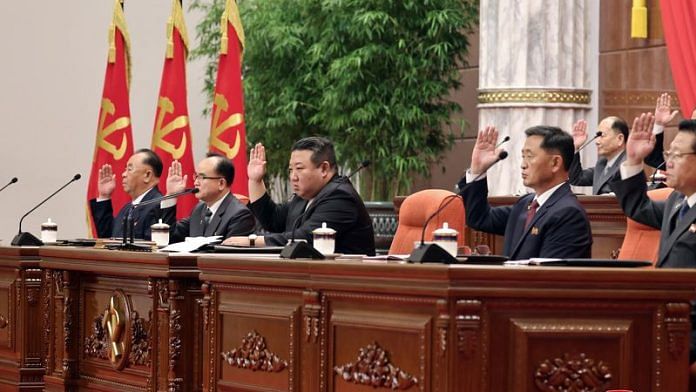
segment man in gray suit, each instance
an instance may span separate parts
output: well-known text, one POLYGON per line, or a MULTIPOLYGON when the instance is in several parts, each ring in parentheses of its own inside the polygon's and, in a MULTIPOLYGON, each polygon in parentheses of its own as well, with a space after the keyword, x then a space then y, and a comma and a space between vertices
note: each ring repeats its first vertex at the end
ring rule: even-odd
MULTIPOLYGON (((198 164, 197 172, 194 176, 194 186, 200 190, 195 196, 202 201, 193 210, 189 217, 176 222, 176 199, 161 201, 162 220, 170 225, 170 242, 174 243, 182 241, 188 236, 213 236, 220 235, 224 239, 232 236, 249 235, 255 230, 255 220, 251 211, 234 196, 229 190, 234 178, 234 165, 227 157, 210 153, 198 164)), ((182 174, 181 164, 175 160, 170 167, 167 179, 167 194, 173 194, 184 190, 188 176, 182 174)))
MULTIPOLYGON (((626 215, 641 223, 661 230, 657 268, 696 268, 696 183, 696 120, 685 120, 680 123, 678 132, 671 144, 669 150, 664 153, 666 164, 666 184, 675 189, 667 200, 660 202, 650 200, 646 193, 647 187, 642 161, 654 147, 655 139, 650 130, 652 126, 652 114, 642 114, 635 122, 627 144, 627 158, 620 169, 622 179, 611 184, 626 215)), ((696 317, 692 303, 692 331, 690 353, 690 363, 696 362, 696 317)))
MULTIPOLYGON (((596 142, 599 157, 595 167, 583 169, 581 165, 579 151, 587 139, 587 122, 583 120, 578 121, 574 126, 572 133, 576 152, 569 173, 570 184, 578 186, 592 186, 592 195, 611 193, 610 182, 620 179, 619 168, 626 158, 625 149, 629 131, 628 125, 622 118, 611 116, 602 120, 598 125, 598 129, 601 133, 596 142)), ((645 158, 645 163, 656 168, 662 166, 664 161, 662 156, 664 137, 664 126, 674 118, 678 111, 671 111, 671 96, 665 92, 657 99, 655 111, 655 125, 653 131, 656 137, 655 149, 645 158)))

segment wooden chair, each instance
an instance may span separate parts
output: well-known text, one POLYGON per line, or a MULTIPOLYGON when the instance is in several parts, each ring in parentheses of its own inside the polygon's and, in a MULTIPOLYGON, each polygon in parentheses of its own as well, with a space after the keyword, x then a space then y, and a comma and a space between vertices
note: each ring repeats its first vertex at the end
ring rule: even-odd
MULTIPOLYGON (((642 224, 627 217, 627 227, 624 239, 618 257, 619 260, 650 260, 655 264, 658 256, 660 237, 660 230, 642 224)), ((648 195, 652 200, 661 201, 666 200, 673 190, 672 188, 662 188, 648 191, 648 195)))
POLYGON ((452 197, 456 196, 457 200, 453 200, 435 217, 429 222, 425 232, 425 240, 432 241, 432 232, 436 229, 442 227, 443 223, 447 222, 449 227, 459 231, 458 245, 464 245, 465 225, 463 200, 450 191, 438 189, 429 189, 414 193, 406 198, 400 208, 398 226, 388 254, 409 254, 413 249, 415 240, 419 242, 425 222, 432 214, 452 197))

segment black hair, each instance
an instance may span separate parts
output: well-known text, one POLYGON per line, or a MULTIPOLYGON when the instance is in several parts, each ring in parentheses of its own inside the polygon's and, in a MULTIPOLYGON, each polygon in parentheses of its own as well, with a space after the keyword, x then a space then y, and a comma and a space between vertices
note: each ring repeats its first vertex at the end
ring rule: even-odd
POLYGON ((235 170, 233 162, 225 156, 218 153, 213 152, 209 152, 206 154, 206 158, 217 158, 217 162, 214 168, 217 175, 224 177, 227 183, 227 187, 231 186, 234 180, 235 170))
POLYGON ((150 149, 146 148, 141 148, 134 153, 137 154, 145 154, 145 158, 143 159, 143 163, 151 167, 154 173, 155 177, 160 178, 163 170, 163 165, 161 160, 155 152, 150 149))
POLYGON ((617 133, 621 133, 624 137, 624 141, 625 143, 628 139, 629 133, 629 129, 628 125, 624 119, 617 117, 611 117, 614 121, 612 122, 611 129, 612 129, 617 133))
POLYGON ((574 146, 572 137, 561 129, 557 127, 541 125, 529 128, 525 131, 526 137, 535 136, 542 136, 543 140, 540 146, 543 149, 548 152, 554 152, 560 154, 563 160, 565 170, 568 171, 574 156, 574 146))
POLYGON ((312 151, 311 160, 318 167, 322 162, 327 161, 329 164, 331 169, 335 170, 337 166, 336 160, 336 156, 333 144, 328 138, 322 137, 307 137, 296 141, 292 147, 291 151, 304 150, 308 150, 312 151))
MULTIPOLYGON (((690 119, 685 119, 687 120, 683 120, 679 123, 678 128, 679 132, 686 132, 690 133, 695 136, 696 136, 696 120, 690 119)), ((695 138, 693 143, 691 147, 694 152, 696 152, 696 140, 695 138)))

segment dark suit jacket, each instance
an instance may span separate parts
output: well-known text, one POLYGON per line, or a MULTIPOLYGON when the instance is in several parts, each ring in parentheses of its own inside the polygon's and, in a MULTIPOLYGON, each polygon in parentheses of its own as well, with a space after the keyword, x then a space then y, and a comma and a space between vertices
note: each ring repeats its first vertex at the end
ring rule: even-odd
POLYGON ((308 201, 294 195, 288 202, 281 204, 274 203, 268 194, 250 204, 250 208, 265 230, 272 232, 264 235, 265 244, 272 246, 284 246, 293 235, 298 239, 305 239, 311 244, 313 240, 312 230, 321 227, 322 222, 326 222, 327 226, 336 230, 335 251, 339 253, 375 255, 374 233, 371 219, 362 200, 353 187, 349 179, 339 176, 334 176, 330 182, 320 191, 305 211, 308 201))
POLYGON ((661 230, 657 267, 668 268, 696 268, 696 234, 689 229, 696 219, 696 208, 691 208, 675 228, 671 230, 672 220, 677 213, 685 196, 677 191, 673 192, 666 201, 651 201, 646 193, 647 188, 645 175, 641 172, 637 175, 612 183, 612 187, 615 191, 622 208, 627 216, 641 223, 661 230))
MULTIPOLYGON (((604 194, 612 192, 610 183, 621 179, 619 170, 620 166, 626 159, 626 154, 624 149, 615 163, 604 172, 607 165, 607 158, 601 158, 598 159, 595 167, 588 168, 583 170, 580 160, 580 153, 575 153, 569 172, 570 184, 578 186, 592 186, 592 195, 604 194)), ((664 132, 656 136, 656 143, 655 147, 649 156, 645 158, 644 162, 649 165, 656 168, 660 166, 664 163, 664 159, 662 155, 664 149, 663 145, 664 141, 664 132)))
MULTIPOLYGON (((90 199, 90 208, 93 220, 97 230, 98 238, 123 237, 123 224, 125 219, 132 208, 132 204, 125 204, 114 219, 111 200, 97 202, 96 199, 90 199)), ((151 240, 151 225, 157 222, 160 216, 160 210, 158 202, 142 207, 134 208, 131 219, 135 238, 151 240)), ((149 191, 142 200, 143 202, 163 196, 156 187, 149 191)))
POLYGON ((534 200, 534 194, 523 195, 513 206, 491 207, 488 201, 487 180, 481 180, 466 185, 465 178, 459 183, 460 193, 464 202, 467 225, 476 230, 504 236, 504 249, 503 254, 511 259, 525 259, 534 257, 557 258, 587 258, 591 256, 592 235, 589 222, 584 209, 571 191, 569 184, 565 183, 553 193, 549 199, 538 209, 529 226, 524 229, 528 205, 534 200))
POLYGON ((170 243, 182 242, 188 236, 212 236, 221 235, 224 239, 233 236, 244 236, 253 233, 255 226, 255 220, 250 210, 235 197, 230 193, 225 197, 217 210, 210 220, 210 221, 204 233, 203 226, 204 216, 207 205, 203 202, 199 202, 193 210, 189 217, 176 221, 176 206, 162 209, 162 220, 170 225, 170 243))

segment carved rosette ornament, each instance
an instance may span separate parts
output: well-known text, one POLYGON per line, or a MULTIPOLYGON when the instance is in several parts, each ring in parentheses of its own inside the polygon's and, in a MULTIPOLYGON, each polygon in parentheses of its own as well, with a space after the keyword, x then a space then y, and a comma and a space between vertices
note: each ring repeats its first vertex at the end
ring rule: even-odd
POLYGON ((608 365, 601 361, 597 362, 593 359, 589 358, 583 353, 573 355, 565 353, 562 358, 549 359, 545 360, 539 364, 534 374, 534 381, 539 390, 545 392, 597 392, 606 390, 612 378, 611 372, 608 365))
POLYGON ((264 337, 259 334, 255 331, 251 331, 243 338, 241 346, 234 349, 228 352, 223 352, 222 356, 225 362, 231 366, 254 371, 279 372, 283 370, 288 366, 288 362, 279 358, 280 357, 267 349, 264 337))
POLYGON ((375 342, 359 349, 358 357, 356 362, 334 367, 334 372, 339 375, 346 381, 354 384, 367 385, 376 388, 387 388, 405 390, 413 386, 418 384, 418 379, 390 363, 388 352, 384 350, 375 342))

